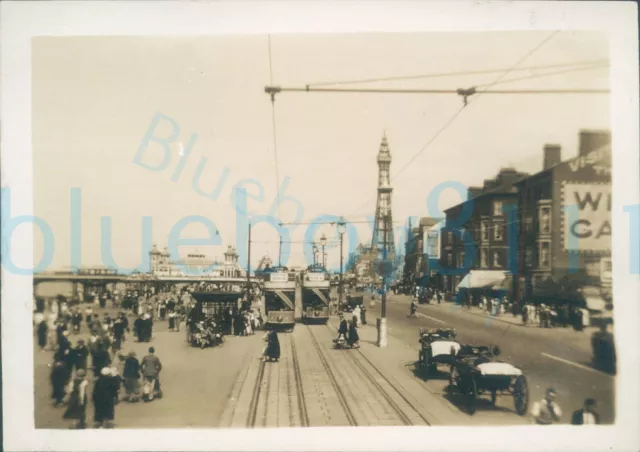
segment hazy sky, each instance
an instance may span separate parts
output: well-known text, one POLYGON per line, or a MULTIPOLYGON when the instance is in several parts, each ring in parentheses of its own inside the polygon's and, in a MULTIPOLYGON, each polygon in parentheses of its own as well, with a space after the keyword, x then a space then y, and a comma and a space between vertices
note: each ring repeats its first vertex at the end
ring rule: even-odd
MULTIPOLYGON (((236 214, 231 198, 233 187, 244 178, 258 180, 264 189, 264 201, 249 200, 249 212, 266 216, 276 196, 276 167, 274 158, 271 103, 263 88, 270 83, 268 36, 230 36, 181 38, 107 37, 37 38, 33 41, 33 130, 35 214, 50 223, 56 239, 52 268, 70 266, 70 188, 82 190, 82 264, 101 265, 100 217, 111 216, 113 256, 121 267, 134 267, 141 263, 142 216, 153 217, 153 241, 165 247, 171 229, 183 216, 202 215, 216 223, 223 245, 198 249, 219 257, 228 244, 236 245, 236 214), (171 161, 163 171, 152 171, 133 162, 156 113, 172 118, 181 129, 172 147, 171 161), (170 180, 180 158, 180 144, 185 148, 192 134, 198 135, 178 182, 170 180), (216 201, 198 193, 192 183, 201 158, 208 159, 199 184, 204 193, 221 187, 216 201)), ((476 186, 506 165, 531 173, 541 170, 544 143, 560 143, 565 159, 576 155, 580 128, 609 129, 609 95, 481 95, 407 168, 397 174, 463 105, 459 95, 397 94, 280 93, 275 99, 279 184, 288 179, 285 195, 300 200, 302 222, 323 214, 343 215, 357 222, 374 213, 377 178, 376 154, 385 129, 392 154, 394 220, 399 228, 408 216, 436 215, 427 211, 426 199, 434 187, 449 180, 476 186)), ((271 37, 273 84, 300 87, 312 83, 436 73, 511 68, 548 36, 549 32, 433 33, 428 34, 276 35, 271 37)), ((520 67, 563 64, 608 59, 608 44, 602 35, 562 31, 521 63, 520 67)), ((606 68, 496 85, 494 89, 608 89, 608 72, 606 68)), ((503 74, 499 73, 363 84, 356 87, 458 89, 490 83, 503 74)), ((254 265, 265 252, 277 258, 279 234, 263 223, 253 230, 252 260, 254 265)), ((163 148, 153 141, 145 149, 142 162, 153 167, 162 164, 163 148)), ((296 218, 296 204, 286 201, 279 212, 283 222, 296 218)), ((441 209, 458 203, 461 197, 450 189, 441 195, 441 209)), ((291 246, 290 265, 302 264, 302 243, 291 246)), ((167 138, 173 129, 169 121, 161 120, 153 134, 167 138)), ((206 237, 203 226, 193 225, 185 229, 183 237, 206 237)), ((358 223, 359 241, 370 241, 370 227, 358 223)), ((306 224, 293 230, 291 240, 305 241, 306 224)), ((337 249, 328 250, 329 264, 337 266, 340 258, 337 249)), ((504 75, 503 80, 539 73, 531 70, 504 75)), ((36 232, 36 262, 42 254, 42 240, 36 232)), ((250 195, 259 193, 254 185, 246 185, 250 195)), ((319 233, 336 234, 328 226, 319 233)))

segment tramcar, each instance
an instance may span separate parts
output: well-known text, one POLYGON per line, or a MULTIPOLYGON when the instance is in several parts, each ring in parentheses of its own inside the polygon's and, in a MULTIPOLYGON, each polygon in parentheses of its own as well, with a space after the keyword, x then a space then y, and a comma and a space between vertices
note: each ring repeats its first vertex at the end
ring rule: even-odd
POLYGON ((275 270, 266 274, 264 284, 264 290, 266 318, 266 328, 286 330, 293 330, 295 325, 295 302, 296 276, 295 272, 290 272, 284 269, 273 269, 275 270))
POLYGON ((302 293, 302 321, 305 323, 316 323, 327 324, 330 313, 330 297, 331 285, 330 276, 324 267, 310 267, 306 271, 302 273, 301 283, 302 293))

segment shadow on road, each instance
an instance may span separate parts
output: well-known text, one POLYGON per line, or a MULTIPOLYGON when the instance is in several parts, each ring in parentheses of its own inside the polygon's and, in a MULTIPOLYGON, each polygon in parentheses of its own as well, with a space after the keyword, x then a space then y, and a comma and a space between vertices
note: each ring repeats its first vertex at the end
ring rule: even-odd
MULTIPOLYGON (((467 396, 461 394, 456 386, 447 385, 444 390, 443 396, 446 399, 460 410, 470 415, 474 414, 469 408, 467 396)), ((490 394, 485 394, 478 395, 475 401, 475 411, 496 411, 510 413, 515 413, 514 409, 498 405, 493 405, 490 399, 490 394)), ((512 396, 505 395, 499 396, 497 402, 502 401, 507 402, 507 399, 513 400, 512 396)))

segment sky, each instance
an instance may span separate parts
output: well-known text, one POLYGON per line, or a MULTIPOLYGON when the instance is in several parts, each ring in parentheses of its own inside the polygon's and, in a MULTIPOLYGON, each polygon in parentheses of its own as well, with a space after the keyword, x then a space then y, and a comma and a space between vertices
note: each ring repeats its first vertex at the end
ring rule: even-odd
MULTIPOLYGON (((243 181, 248 193, 248 216, 274 214, 280 222, 313 222, 320 215, 344 216, 358 233, 345 235, 344 256, 360 242, 371 242, 371 229, 364 221, 375 213, 377 174, 376 157, 382 136, 386 133, 392 156, 393 213, 397 247, 405 240, 401 232, 409 216, 440 216, 434 207, 444 209, 461 202, 461 194, 449 187, 428 210, 427 200, 441 184, 478 185, 507 165, 532 174, 542 169, 542 149, 548 142, 562 145, 563 160, 577 155, 579 129, 609 129, 609 94, 480 95, 451 120, 464 104, 456 94, 279 93, 273 106, 264 86, 302 87, 308 84, 441 73, 502 70, 494 73, 348 85, 356 88, 459 89, 543 73, 539 70, 505 71, 520 68, 608 60, 608 42, 602 34, 567 32, 532 32, 385 34, 156 37, 38 37, 32 43, 34 214, 49 223, 56 243, 54 248, 35 230, 35 261, 40 261, 45 250, 53 250, 50 270, 72 265, 71 215, 81 220, 81 265, 105 265, 104 249, 111 249, 114 261, 123 269, 140 266, 147 241, 166 247, 171 230, 186 216, 203 216, 215 224, 220 244, 180 247, 181 254, 196 249, 219 259, 228 245, 239 246, 241 265, 246 265, 246 224, 234 206, 234 187, 243 181), (81 210, 71 208, 71 189, 81 191, 81 210), (174 132, 167 157, 161 143, 147 138, 170 139, 174 132), (279 181, 281 206, 272 210, 279 181), (111 230, 104 232, 101 217, 110 217, 111 230), (143 233, 143 221, 151 221, 151 234, 143 233), (171 179, 182 163, 180 178, 171 179)), ((608 68, 601 68, 494 85, 491 89, 609 89, 608 68)), ((335 225, 313 226, 289 226, 291 242, 318 241, 322 232, 328 236, 327 263, 335 270, 340 257, 335 225)), ((252 226, 251 262, 254 267, 265 253, 277 260, 279 233, 263 221, 252 226)), ((287 265, 303 265, 311 259, 310 244, 291 243, 287 265)), ((185 227, 180 236, 195 239, 209 236, 203 224, 193 223, 185 227)))

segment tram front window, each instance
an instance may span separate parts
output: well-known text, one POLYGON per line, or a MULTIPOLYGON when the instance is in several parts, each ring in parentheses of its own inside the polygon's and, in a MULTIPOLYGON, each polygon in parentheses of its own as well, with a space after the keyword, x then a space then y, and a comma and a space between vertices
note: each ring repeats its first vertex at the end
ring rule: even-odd
POLYGON ((292 310, 277 294, 267 292, 265 298, 265 305, 267 312, 272 311, 287 311, 292 310))

